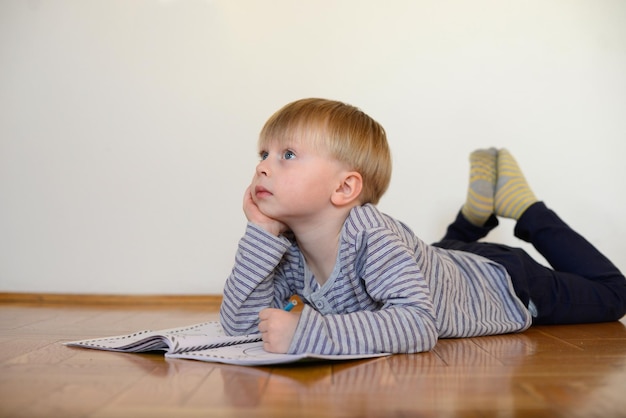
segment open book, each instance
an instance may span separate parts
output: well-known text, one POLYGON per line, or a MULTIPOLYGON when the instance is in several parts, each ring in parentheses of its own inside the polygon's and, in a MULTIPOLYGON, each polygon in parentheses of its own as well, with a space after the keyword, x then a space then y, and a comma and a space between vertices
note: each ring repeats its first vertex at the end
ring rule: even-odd
POLYGON ((183 327, 154 331, 145 330, 126 335, 76 341, 64 343, 69 346, 112 351, 134 353, 156 351, 165 351, 166 358, 177 358, 242 365, 266 365, 288 363, 304 360, 350 360, 384 356, 389 354, 337 355, 323 355, 306 353, 298 354, 282 354, 270 353, 263 350, 260 334, 241 336, 227 336, 218 321, 213 321, 183 327))

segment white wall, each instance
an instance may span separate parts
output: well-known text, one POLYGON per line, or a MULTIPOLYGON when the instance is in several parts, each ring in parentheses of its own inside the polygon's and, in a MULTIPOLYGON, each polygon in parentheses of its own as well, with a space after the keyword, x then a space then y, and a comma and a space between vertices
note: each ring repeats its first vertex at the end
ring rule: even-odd
MULTIPOLYGON (((626 2, 619 0, 472 0, 373 1, 361 0, 195 0, 191 1, 121 0, 1 0, 0 5, 0 291, 147 294, 220 293, 245 223, 240 199, 256 165, 256 136, 265 120, 279 107, 297 98, 313 96, 344 100, 360 107, 386 127, 394 154, 395 168, 391 188, 379 207, 409 224, 428 242, 436 240, 464 201, 467 178, 467 154, 474 148, 493 145, 510 148, 519 161, 536 193, 625 270, 626 200, 626 2)), ((518 246, 511 236, 512 224, 508 221, 490 238, 518 246)))

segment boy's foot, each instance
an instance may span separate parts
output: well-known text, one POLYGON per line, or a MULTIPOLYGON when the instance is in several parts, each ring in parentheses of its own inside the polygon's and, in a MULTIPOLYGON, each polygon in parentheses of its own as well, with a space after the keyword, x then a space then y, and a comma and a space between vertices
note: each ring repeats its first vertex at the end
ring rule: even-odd
POLYGON ((497 163, 497 180, 495 192, 495 211, 496 215, 517 220, 524 212, 531 205, 538 201, 529 186, 522 172, 513 156, 505 149, 498 150, 497 163))
POLYGON ((470 154, 470 173, 469 184, 466 201, 461 210, 464 217, 471 223, 477 226, 483 226, 489 218, 494 213, 494 200, 496 181, 496 168, 497 150, 494 148, 476 150, 470 154))

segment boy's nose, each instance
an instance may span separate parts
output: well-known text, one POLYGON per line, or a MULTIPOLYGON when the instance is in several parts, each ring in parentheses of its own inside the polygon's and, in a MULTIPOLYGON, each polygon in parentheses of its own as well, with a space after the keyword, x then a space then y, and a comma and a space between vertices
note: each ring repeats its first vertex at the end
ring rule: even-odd
POLYGON ((258 175, 262 175, 267 176, 269 175, 269 168, 267 162, 267 160, 263 160, 259 162, 256 169, 258 175))

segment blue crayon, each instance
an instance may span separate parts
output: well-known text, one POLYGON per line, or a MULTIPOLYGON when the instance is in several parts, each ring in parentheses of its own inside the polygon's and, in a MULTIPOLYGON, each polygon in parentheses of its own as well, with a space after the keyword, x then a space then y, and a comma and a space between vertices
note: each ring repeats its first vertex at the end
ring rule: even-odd
POLYGON ((293 307, 297 305, 297 301, 295 300, 291 300, 284 308, 285 311, 290 311, 294 308, 293 307))

